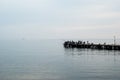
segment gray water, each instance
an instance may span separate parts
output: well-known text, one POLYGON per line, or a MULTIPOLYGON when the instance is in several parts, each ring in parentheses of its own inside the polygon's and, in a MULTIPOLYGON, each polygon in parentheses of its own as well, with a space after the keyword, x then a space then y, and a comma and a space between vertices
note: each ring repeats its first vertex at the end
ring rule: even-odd
POLYGON ((59 40, 8 40, 4 41, 0 41, 0 80, 120 80, 120 51, 113 51, 101 50, 81 49, 64 49, 62 45, 63 41, 59 40))

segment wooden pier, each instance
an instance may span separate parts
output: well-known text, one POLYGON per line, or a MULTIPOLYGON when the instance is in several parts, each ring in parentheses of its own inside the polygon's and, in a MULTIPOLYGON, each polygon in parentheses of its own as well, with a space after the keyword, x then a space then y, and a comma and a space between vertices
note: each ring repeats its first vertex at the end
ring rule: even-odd
POLYGON ((107 43, 102 44, 98 44, 90 43, 87 41, 88 42, 78 41, 74 42, 76 41, 65 41, 64 44, 63 44, 65 48, 80 48, 93 49, 106 50, 120 50, 120 45, 110 44, 105 44, 107 43))

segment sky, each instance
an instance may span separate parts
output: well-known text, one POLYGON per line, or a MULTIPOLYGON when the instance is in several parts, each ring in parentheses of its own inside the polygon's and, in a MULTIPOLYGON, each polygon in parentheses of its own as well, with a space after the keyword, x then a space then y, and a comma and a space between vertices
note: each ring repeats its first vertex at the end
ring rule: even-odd
POLYGON ((94 39, 110 39, 114 37, 112 36, 115 36, 120 39, 120 0, 0 0, 0 39, 4 40, 5 39, 94 39))

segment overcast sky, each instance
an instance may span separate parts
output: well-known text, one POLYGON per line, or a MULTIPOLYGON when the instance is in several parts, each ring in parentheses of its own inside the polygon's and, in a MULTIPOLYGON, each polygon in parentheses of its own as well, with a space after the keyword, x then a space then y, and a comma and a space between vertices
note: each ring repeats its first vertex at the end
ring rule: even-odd
POLYGON ((98 38, 106 39, 109 38, 113 38, 114 35, 120 38, 120 0, 0 0, 0 39, 23 39, 21 38, 28 39, 64 39, 75 38, 79 39, 98 38))

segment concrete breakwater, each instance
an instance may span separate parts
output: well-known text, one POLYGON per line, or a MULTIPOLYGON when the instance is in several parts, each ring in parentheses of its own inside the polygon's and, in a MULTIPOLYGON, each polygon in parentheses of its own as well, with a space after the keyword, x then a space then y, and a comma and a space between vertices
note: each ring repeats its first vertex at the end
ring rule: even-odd
POLYGON ((88 42, 82 41, 75 41, 77 42, 73 41, 65 41, 63 45, 64 45, 65 48, 80 48, 93 49, 106 50, 120 50, 120 45, 110 44, 105 44, 107 43, 102 44, 98 44, 90 43, 87 41, 88 42))

